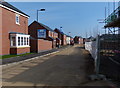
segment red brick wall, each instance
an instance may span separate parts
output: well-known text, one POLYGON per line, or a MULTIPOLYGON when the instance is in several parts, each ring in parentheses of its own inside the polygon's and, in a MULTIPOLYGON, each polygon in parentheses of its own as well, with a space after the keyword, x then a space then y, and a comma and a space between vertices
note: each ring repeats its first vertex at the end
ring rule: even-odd
POLYGON ((67 45, 66 36, 65 34, 64 36, 64 40, 63 38, 64 44, 65 45, 67 45))
POLYGON ((54 30, 57 34, 58 32, 58 38, 62 40, 62 36, 60 32, 56 29, 54 30))
POLYGON ((56 48, 56 41, 52 41, 52 48, 56 48))
POLYGON ((11 54, 20 54, 29 53, 30 49, 29 47, 27 48, 11 48, 10 51, 11 54))
POLYGON ((50 41, 39 39, 38 42, 38 53, 40 51, 51 50, 52 48, 52 41, 50 41))
POLYGON ((32 39, 30 40, 31 52, 38 52, 42 51, 51 50, 52 48, 52 41, 45 40, 41 39, 33 39, 35 40, 32 39))
POLYGON ((61 42, 62 40, 62 45, 67 45, 66 39, 66 35, 62 35, 62 39, 61 42))
MULTIPOLYGON (((29 35, 34 38, 37 39, 38 39, 37 30, 40 29, 46 29, 44 27, 40 26, 37 22, 33 22, 30 26, 29 24, 28 31, 29 35)), ((48 37, 48 30, 45 32, 47 32, 46 34, 48 37)))
POLYGON ((30 46, 30 52, 37 52, 37 39, 30 39, 30 44, 31 48, 30 46))
MULTIPOLYGON (((29 30, 29 35, 34 38, 37 39, 38 39, 37 32, 38 29, 47 29, 45 28, 40 25, 35 21, 33 23, 29 25, 29 29, 28 32, 29 30)), ((45 40, 49 40, 50 41, 51 40, 52 41, 49 37, 49 36, 54 37, 54 33, 48 30, 46 32, 46 36, 45 40)), ((56 42, 52 42, 52 47, 55 48, 56 46, 56 42)), ((43 37, 43 39, 44 39, 44 38, 43 37)))
POLYGON ((79 38, 77 37, 75 37, 74 40, 75 43, 79 43, 79 38))
POLYGON ((83 38, 80 38, 80 44, 83 44, 83 38))
POLYGON ((20 15, 20 25, 17 25, 16 22, 16 17, 15 19, 16 15, 14 12, 13 12, 6 9, 2 8, 2 55, 5 55, 10 54, 10 45, 9 32, 18 32, 28 34, 28 18, 24 17, 20 15))
POLYGON ((82 44, 83 44, 83 38, 77 37, 74 38, 75 43, 82 44))
POLYGON ((2 8, 0 6, 0 55, 2 55, 2 19, 1 21, 2 17, 2 8))
POLYGON ((37 24, 39 23, 33 22, 30 26, 29 24, 28 31, 29 35, 32 37, 37 39, 38 38, 37 33, 38 28, 39 29, 43 29, 45 28, 39 25, 37 24))

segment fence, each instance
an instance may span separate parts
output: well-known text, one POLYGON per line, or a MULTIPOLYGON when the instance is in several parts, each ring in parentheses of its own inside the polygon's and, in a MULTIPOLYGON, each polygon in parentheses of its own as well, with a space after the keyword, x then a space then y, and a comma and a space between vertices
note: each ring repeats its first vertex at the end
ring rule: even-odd
POLYGON ((95 63, 99 63, 99 66, 96 68, 99 69, 99 73, 101 73, 105 75, 110 78, 117 80, 120 80, 120 35, 118 34, 105 34, 107 35, 103 35, 99 37, 98 36, 96 40, 99 40, 99 42, 97 41, 86 42, 85 45, 85 49, 89 51, 92 56, 95 60, 96 61, 96 59, 100 59, 98 61, 100 62, 95 62, 95 63))
POLYGON ((85 42, 85 49, 88 50, 94 59, 98 56, 96 56, 97 54, 97 48, 96 44, 97 46, 96 41, 91 41, 93 42, 85 42))

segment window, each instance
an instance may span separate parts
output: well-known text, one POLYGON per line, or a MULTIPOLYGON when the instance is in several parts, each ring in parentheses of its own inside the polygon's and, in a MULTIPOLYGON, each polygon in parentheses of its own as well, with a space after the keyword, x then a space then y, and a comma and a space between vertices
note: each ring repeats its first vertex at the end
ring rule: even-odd
POLYGON ((23 45, 23 37, 21 37, 21 45, 23 45))
POLYGON ((20 46, 20 37, 18 37, 18 46, 20 46))
POLYGON ((24 45, 26 45, 26 37, 24 37, 24 45))
POLYGON ((29 38, 27 38, 27 45, 29 45, 29 38))
POLYGON ((20 24, 19 21, 19 16, 20 15, 16 14, 16 24, 20 24))
POLYGON ((13 36, 11 38, 11 46, 16 46, 16 38, 17 37, 13 36))
POLYGON ((52 37, 52 31, 50 36, 52 37))
POLYGON ((51 36, 51 32, 49 30, 49 36, 51 36))
POLYGON ((11 33, 10 37, 11 47, 29 47, 29 37, 31 36, 27 35, 15 34, 12 35, 11 33))

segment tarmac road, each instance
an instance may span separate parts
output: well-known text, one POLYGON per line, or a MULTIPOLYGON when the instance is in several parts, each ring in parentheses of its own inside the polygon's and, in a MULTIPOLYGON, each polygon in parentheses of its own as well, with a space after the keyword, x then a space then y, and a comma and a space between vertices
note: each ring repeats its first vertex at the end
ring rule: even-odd
POLYGON ((5 86, 29 86, 37 88, 37 86, 43 86, 41 87, 50 86, 111 86, 111 84, 106 81, 91 81, 87 79, 87 76, 91 74, 93 74, 94 69, 93 65, 93 61, 90 57, 88 52, 85 50, 79 45, 75 45, 74 47, 70 47, 55 54, 29 61, 17 64, 14 64, 6 66, 3 67, 2 76, 3 81, 2 85, 5 86))

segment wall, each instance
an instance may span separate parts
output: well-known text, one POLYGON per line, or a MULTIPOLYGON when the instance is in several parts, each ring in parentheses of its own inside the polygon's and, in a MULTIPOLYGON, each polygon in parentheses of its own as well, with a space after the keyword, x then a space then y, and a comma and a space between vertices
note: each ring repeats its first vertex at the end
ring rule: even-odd
POLYGON ((67 45, 66 36, 65 34, 63 37, 64 45, 67 45))
POLYGON ((58 33, 58 38, 62 40, 62 35, 57 29, 53 30, 57 33, 58 33))
POLYGON ((49 50, 53 49, 52 48, 52 41, 42 40, 44 39, 39 39, 38 42, 38 52, 49 50))
POLYGON ((67 44, 70 44, 70 37, 66 37, 66 40, 67 44))
POLYGON ((35 53, 48 50, 50 50, 52 49, 52 41, 45 40, 41 39, 31 39, 30 42, 30 47, 31 45, 30 51, 33 52, 37 52, 35 53))
POLYGON ((80 38, 80 44, 83 44, 83 38, 80 38))
POLYGON ((37 39, 30 39, 30 44, 31 48, 30 46, 30 52, 37 52, 37 39))
POLYGON ((30 52, 30 48, 28 47, 26 48, 11 48, 10 51, 11 54, 19 54, 17 55, 21 54, 28 53, 30 52))
MULTIPOLYGON (((2 20, 0 20, 0 55, 2 55, 2 20)), ((2 19, 2 8, 0 6, 0 19, 2 19)))
POLYGON ((37 22, 33 22, 30 26, 29 24, 28 31, 29 35, 34 38, 37 39, 38 39, 37 29, 38 30, 39 29, 46 29, 44 27, 40 26, 37 22))
POLYGON ((5 55, 10 54, 10 42, 9 33, 12 32, 18 32, 28 34, 28 18, 24 17, 20 15, 20 25, 16 24, 16 20, 15 16, 16 18, 16 13, 13 12, 6 9, 2 8, 2 46, 3 44, 2 49, 2 55, 5 55))
POLYGON ((66 37, 67 36, 62 34, 62 40, 61 38, 62 45, 67 45, 66 37))
MULTIPOLYGON (((52 36, 52 32, 51 32, 39 24, 39 23, 35 21, 29 25, 28 30, 28 34, 32 37, 36 39, 38 39, 38 29, 46 29, 46 38, 44 39, 48 39, 49 34, 51 36, 52 36)), ((43 39, 45 38, 41 38, 39 39, 43 39)))

